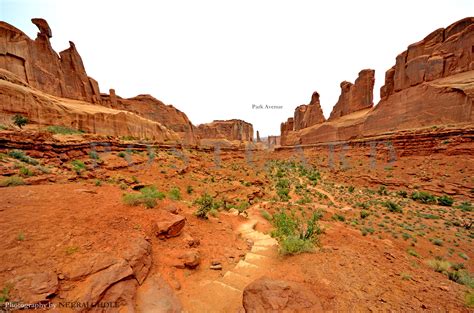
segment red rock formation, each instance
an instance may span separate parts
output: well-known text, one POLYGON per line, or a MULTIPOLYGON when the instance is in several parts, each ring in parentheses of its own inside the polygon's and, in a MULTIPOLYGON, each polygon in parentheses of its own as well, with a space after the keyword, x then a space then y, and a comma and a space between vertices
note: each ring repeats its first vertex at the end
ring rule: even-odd
POLYGON ((10 72, 0 69, 0 111, 3 115, 10 116, 21 114, 28 117, 30 124, 36 125, 40 128, 51 125, 59 125, 82 130, 92 133, 115 136, 132 136, 138 138, 149 138, 160 142, 169 141, 179 141, 178 135, 164 126, 160 123, 146 119, 131 112, 113 109, 81 101, 60 98, 48 95, 36 89, 31 88, 10 72))
POLYGON ((110 96, 102 94, 102 105, 115 109, 129 111, 141 116, 149 120, 158 122, 177 133, 180 136, 181 140, 189 144, 196 144, 196 133, 195 128, 184 113, 180 111, 171 105, 165 105, 164 103, 150 95, 139 95, 133 98, 125 99, 116 96, 115 90, 111 89, 110 92, 110 96))
POLYGON ((257 129, 256 136, 256 140, 257 142, 261 142, 259 131, 257 129))
POLYGON ((198 125, 197 130, 198 130, 198 134, 201 139, 218 139, 237 140, 250 142, 253 141, 253 128, 252 124, 246 122, 241 120, 234 119, 230 120, 216 120, 211 123, 198 125))
POLYGON ((441 28, 436 30, 417 43, 411 44, 408 49, 397 56, 395 66, 388 70, 385 77, 385 85, 380 88, 381 99, 383 100, 395 93, 416 85, 470 70, 474 70, 473 50, 472 50, 474 39, 474 17, 469 17, 454 23, 445 29, 441 28))
POLYGON ((311 99, 310 103, 307 105, 303 105, 299 106, 295 109, 294 118, 294 130, 299 130, 325 121, 324 115, 320 105, 319 94, 316 92, 314 92, 311 99))
POLYGON ((96 81, 88 77, 81 58, 72 42, 70 42, 70 48, 60 52, 60 57, 52 48, 50 42, 52 35, 51 29, 46 21, 42 19, 32 19, 32 22, 38 27, 39 31, 35 40, 32 40, 20 30, 4 22, 0 22, 0 67, 13 73, 22 79, 31 86, 52 95, 96 103, 100 100, 99 88, 96 81))
POLYGON ((341 94, 338 101, 334 107, 328 120, 332 120, 354 112, 373 107, 373 89, 375 80, 374 76, 376 71, 368 69, 365 69, 360 72, 354 84, 345 81, 340 84, 341 88, 341 94))
POLYGON ((381 89, 381 100, 373 109, 361 110, 371 106, 372 98, 371 89, 373 85, 373 71, 362 71, 354 85, 345 82, 341 84, 342 94, 328 121, 296 131, 289 131, 290 123, 282 123, 281 138, 282 145, 310 144, 377 136, 384 133, 392 133, 397 131, 450 124, 474 123, 474 60, 473 56, 474 28, 474 18, 465 18, 444 29, 438 29, 419 42, 409 46, 407 50, 397 56, 395 65, 385 73, 385 84, 381 89))
POLYGON ((269 146, 273 146, 280 145, 280 136, 268 136, 267 141, 268 139, 268 144, 269 146))
MULTIPOLYGON (((101 104, 110 108, 132 112, 148 120, 160 123, 178 134, 182 141, 191 144, 196 144, 195 128, 184 113, 169 105, 165 105, 160 101, 148 95, 142 95, 129 99, 123 99, 117 96, 114 89, 110 89, 110 95, 100 93, 98 83, 87 75, 83 62, 73 42, 69 42, 70 47, 58 54, 51 47, 50 40, 52 33, 48 23, 43 19, 32 19, 33 23, 38 27, 39 31, 36 39, 32 40, 21 31, 6 23, 0 21, 0 69, 5 69, 18 76, 23 83, 54 96, 84 101, 97 104, 101 104)), ((44 122, 43 118, 36 117, 34 118, 39 124, 44 122)), ((138 132, 134 132, 126 135, 135 136, 138 132)), ((159 133, 148 138, 160 137, 159 133)), ((123 134, 123 130, 111 132, 123 134)), ((101 128, 99 126, 95 126, 91 129, 101 128)), ((84 130, 90 130, 90 127, 85 127, 84 130)), ((111 131, 107 125, 107 132, 111 131)))

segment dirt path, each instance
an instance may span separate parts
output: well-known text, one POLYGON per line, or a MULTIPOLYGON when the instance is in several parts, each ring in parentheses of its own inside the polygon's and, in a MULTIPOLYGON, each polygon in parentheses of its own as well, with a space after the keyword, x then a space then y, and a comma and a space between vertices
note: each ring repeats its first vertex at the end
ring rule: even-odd
POLYGON ((268 235, 258 231, 255 228, 258 222, 258 217, 249 215, 248 220, 240 225, 237 229, 237 233, 244 238, 253 242, 250 252, 246 253, 245 257, 237 263, 233 269, 227 271, 220 277, 214 280, 204 281, 201 284, 201 289, 199 293, 191 297, 190 303, 184 303, 185 311, 190 313, 199 312, 238 312, 243 311, 242 302, 243 290, 248 284, 269 272, 273 268, 272 263, 276 260, 278 253, 277 248, 278 244, 276 240, 268 235))

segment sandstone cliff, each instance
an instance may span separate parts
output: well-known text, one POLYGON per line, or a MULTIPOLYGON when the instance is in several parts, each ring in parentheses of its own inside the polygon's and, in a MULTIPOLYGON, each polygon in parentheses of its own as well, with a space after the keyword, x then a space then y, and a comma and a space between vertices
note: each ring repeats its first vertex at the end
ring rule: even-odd
POLYGON ((454 125, 474 122, 473 100, 474 96, 474 18, 470 17, 454 23, 446 28, 438 29, 419 42, 408 46, 407 50, 397 56, 395 66, 386 72, 385 84, 381 89, 381 100, 376 106, 372 107, 373 70, 363 70, 354 84, 341 83, 342 93, 328 121, 297 130, 293 126, 293 117, 281 125, 281 145, 311 144, 347 140, 367 137, 404 130, 449 124, 454 125))
POLYGON ((325 120, 320 104, 319 95, 317 92, 314 92, 311 99, 310 103, 307 105, 303 105, 299 106, 295 109, 294 118, 294 130, 297 130, 312 126, 313 125, 324 122, 325 120))
POLYGON ((341 90, 341 94, 330 115, 329 120, 332 120, 354 112, 373 107, 373 91, 375 80, 375 70, 365 69, 358 73, 359 74, 354 84, 345 81, 340 84, 341 90))
POLYGON ((176 132, 184 143, 191 144, 197 143, 195 126, 191 123, 186 115, 171 105, 165 105, 164 103, 150 95, 139 95, 135 97, 127 99, 124 99, 115 95, 115 90, 111 89, 110 95, 102 95, 102 105, 115 109, 129 111, 141 116, 149 120, 157 122, 176 132))
POLYGON ((211 123, 204 124, 198 125, 197 129, 199 137, 202 139, 225 139, 233 141, 236 140, 240 141, 253 142, 253 125, 242 120, 234 119, 231 120, 216 120, 211 123))
POLYGON ((75 47, 74 43, 70 42, 70 47, 62 52, 58 55, 51 47, 50 40, 52 33, 46 21, 42 19, 32 19, 32 22, 38 27, 39 31, 35 40, 32 40, 20 30, 4 22, 0 22, 0 67, 13 73, 31 86, 44 92, 55 96, 81 100, 93 103, 98 103, 100 99, 99 88, 97 82, 93 79, 87 76, 82 60, 75 47))
MULTIPOLYGON (((47 22, 43 19, 32 19, 32 21, 39 29, 36 40, 32 40, 21 31, 6 23, 0 21, 0 69, 4 69, 14 74, 27 85, 54 96, 88 102, 119 110, 132 112, 148 120, 157 122, 175 132, 180 136, 182 143, 196 144, 195 128, 184 113, 171 106, 165 104, 149 95, 140 95, 130 99, 123 99, 117 96, 114 90, 110 89, 110 94, 101 94, 98 83, 87 75, 82 59, 73 42, 69 42, 70 47, 58 54, 53 50, 50 41, 52 32, 47 22)), ((70 117, 64 117, 67 121, 70 117)))
POLYGON ((82 130, 86 132, 120 137, 129 136, 152 139, 158 142, 177 142, 181 140, 178 135, 161 124, 144 118, 128 111, 112 109, 82 101, 56 97, 29 86, 23 80, 6 70, 0 69, 0 112, 5 116, 12 116, 18 113, 29 117, 29 127, 41 129, 50 125, 64 126, 82 130))

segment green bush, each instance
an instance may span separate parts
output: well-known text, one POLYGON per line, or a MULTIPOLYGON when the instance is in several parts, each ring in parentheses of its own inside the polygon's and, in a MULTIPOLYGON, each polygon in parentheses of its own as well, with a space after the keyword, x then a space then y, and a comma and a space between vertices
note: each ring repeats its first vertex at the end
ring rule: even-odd
POLYGON ((126 153, 122 151, 118 153, 118 156, 122 158, 125 158, 126 157, 126 153))
POLYGON ((133 206, 137 206, 142 204, 149 208, 154 208, 157 204, 157 199, 161 200, 165 198, 165 194, 157 190, 155 186, 148 186, 140 189, 140 193, 128 193, 123 195, 123 202, 128 205, 133 206))
POLYGON ((267 211, 263 209, 260 209, 260 213, 264 219, 265 218, 268 221, 272 221, 272 215, 267 211))
POLYGON ((274 214, 272 219, 274 228, 271 235, 276 238, 280 244, 280 252, 283 254, 294 254, 312 251, 319 242, 318 234, 321 234, 321 230, 317 221, 321 216, 318 212, 314 212, 312 216, 305 223, 293 212, 289 215, 284 211, 282 210, 278 213, 274 214))
POLYGON ((24 166, 22 166, 19 171, 21 176, 25 177, 29 177, 34 175, 34 173, 28 168, 24 166))
POLYGON ((348 189, 349 193, 353 193, 355 189, 355 187, 353 186, 349 186, 348 189))
POLYGON ((412 192, 411 199, 412 199, 418 202, 420 202, 426 204, 432 204, 436 203, 436 197, 433 195, 427 192, 422 191, 418 191, 413 193, 412 192))
POLYGON ((209 194, 205 193, 200 197, 193 202, 198 205, 198 209, 193 214, 199 218, 207 219, 208 217, 209 212, 213 209, 217 209, 218 204, 217 206, 214 202, 214 199, 209 194))
POLYGON ((338 221, 344 222, 345 221, 345 217, 342 215, 338 214, 334 214, 332 217, 333 220, 338 221))
POLYGON ((37 160, 26 155, 23 151, 19 150, 11 150, 13 151, 9 151, 8 156, 16 159, 29 164, 34 165, 38 165, 39 163, 37 160))
POLYGON ((83 134, 84 132, 80 130, 78 130, 71 128, 63 126, 49 126, 45 129, 49 132, 55 134, 69 135, 76 134, 83 134))
POLYGON ((181 196, 180 189, 178 187, 174 187, 170 189, 168 196, 171 200, 181 200, 181 196))
POLYGON ((370 214, 370 212, 365 210, 361 210, 360 213, 360 217, 363 219, 367 218, 370 214))
POLYGON ((391 212, 396 213, 402 213, 403 211, 400 205, 391 201, 387 201, 382 204, 391 212))
POLYGON ((4 187, 15 186, 23 185, 25 184, 24 180, 20 177, 16 176, 13 176, 5 178, 1 180, 0 181, 0 187, 4 187))
POLYGON ((74 160, 71 162, 72 168, 77 174, 79 174, 83 171, 86 170, 86 165, 80 160, 74 160))
POLYGON ((29 122, 28 118, 25 117, 19 114, 15 114, 12 119, 13 123, 21 129, 24 126, 29 122))
POLYGON ((471 212, 473 209, 473 205, 469 202, 463 202, 459 205, 455 207, 458 209, 459 209, 464 212, 471 212))
POLYGON ((88 153, 90 158, 94 160, 99 160, 100 158, 99 154, 95 151, 91 151, 88 153))
POLYGON ((446 195, 443 195, 437 199, 439 205, 444 206, 452 206, 454 202, 453 198, 446 195))
POLYGON ((193 190, 193 187, 189 185, 186 187, 186 190, 187 194, 192 194, 193 190))

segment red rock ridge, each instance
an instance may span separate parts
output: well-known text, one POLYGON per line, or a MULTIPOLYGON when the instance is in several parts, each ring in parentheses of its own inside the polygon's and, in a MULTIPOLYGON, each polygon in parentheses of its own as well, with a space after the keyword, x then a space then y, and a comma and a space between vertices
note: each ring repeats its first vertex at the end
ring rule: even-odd
POLYGON ((373 107, 373 89, 375 81, 375 71, 370 69, 363 69, 359 74, 354 84, 345 81, 340 84, 341 90, 341 94, 337 102, 332 111, 328 120, 332 120, 354 112, 373 107))
POLYGON ((241 120, 235 119, 230 120, 216 120, 211 123, 203 124, 197 126, 198 134, 201 139, 220 139, 235 140, 251 142, 253 141, 253 128, 252 124, 246 122, 241 120))

